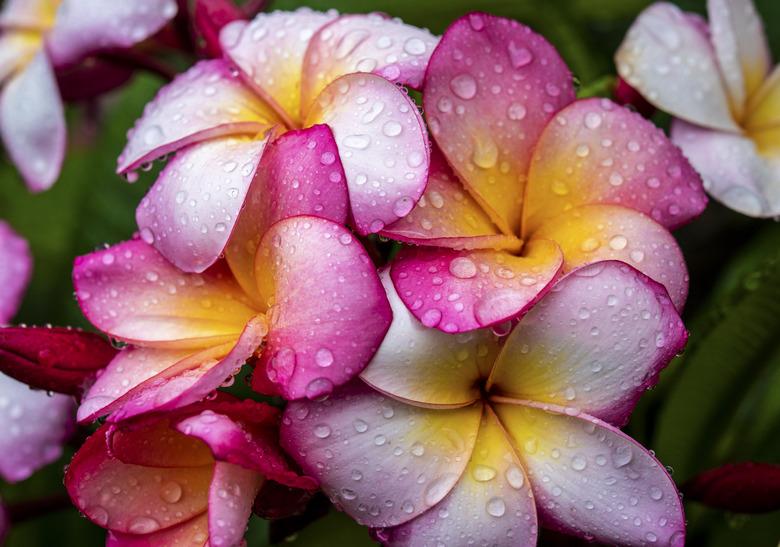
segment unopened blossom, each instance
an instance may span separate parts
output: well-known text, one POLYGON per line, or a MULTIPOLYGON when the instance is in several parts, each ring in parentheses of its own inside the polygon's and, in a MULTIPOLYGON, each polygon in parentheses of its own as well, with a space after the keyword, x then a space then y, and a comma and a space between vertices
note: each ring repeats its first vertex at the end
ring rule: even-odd
POLYGON ((619 74, 652 104, 673 116, 671 136, 702 176, 708 193, 728 207, 750 216, 767 217, 780 215, 780 71, 774 67, 761 20, 751 0, 707 0, 708 22, 669 3, 655 3, 642 12, 629 30, 615 57, 619 74))
POLYGON ((422 194, 428 177, 429 153, 427 132, 415 103, 398 84, 419 88, 436 39, 428 32, 379 15, 342 15, 301 9, 294 12, 261 13, 252 21, 235 21, 223 27, 220 38, 225 58, 201 61, 161 90, 129 133, 128 142, 119 160, 118 172, 128 175, 159 157, 175 152, 135 214, 142 237, 181 269, 201 272, 221 256, 245 202, 248 190, 269 145, 279 134, 324 123, 337 150, 319 158, 324 165, 341 164, 348 188, 352 223, 360 234, 374 233, 409 213, 422 194))
POLYGON ((426 325, 453 333, 498 324, 527 310, 549 288, 557 276, 584 264, 610 259, 627 262, 665 286, 679 308, 687 296, 688 276, 682 254, 669 230, 682 225, 703 211, 706 201, 698 175, 664 134, 644 118, 604 98, 576 100, 571 73, 551 44, 521 23, 475 12, 456 21, 446 30, 429 62, 423 92, 426 119, 440 152, 433 153, 429 184, 419 204, 408 216, 382 230, 382 234, 420 247, 402 250, 390 273, 399 295, 416 317, 426 325))
POLYGON ((235 374, 248 359, 256 363, 252 385, 291 398, 323 396, 360 373, 375 352, 391 321, 390 309, 373 264, 357 239, 342 226, 347 212, 346 189, 339 163, 321 163, 321 155, 336 155, 328 128, 318 126, 287 133, 269 145, 248 199, 247 213, 234 228, 235 251, 200 274, 183 272, 166 260, 155 248, 141 240, 129 241, 76 259, 73 275, 77 298, 86 317, 103 332, 129 344, 102 373, 84 397, 78 416, 82 421, 110 413, 114 420, 153 410, 173 409, 200 400, 235 374))
POLYGON ((278 411, 261 403, 223 397, 215 401, 197 404, 174 412, 133 419, 118 425, 103 425, 82 446, 67 469, 65 484, 74 503, 91 521, 109 531, 108 545, 126 547, 148 545, 236 546, 241 544, 256 496, 263 486, 275 482, 288 487, 311 490, 317 486, 311 478, 299 475, 290 468, 277 443, 278 411))
POLYGON ((58 178, 66 149, 66 129, 62 102, 54 70, 71 66, 89 54, 108 48, 127 48, 151 36, 177 13, 176 0, 134 0, 130 2, 111 0, 5 0, 0 15, 0 134, 10 157, 19 170, 29 189, 36 192, 48 189, 58 178))
MULTIPOLYGON (((60 457, 63 444, 73 430, 75 404, 71 397, 63 395, 49 395, 45 392, 32 390, 26 385, 0 372, 0 419, 4 423, 0 435, 0 478, 6 481, 13 482, 24 480, 38 469, 60 457)), ((26 241, 19 236, 4 222, 0 221, 0 327, 10 321, 16 313, 31 274, 32 258, 26 241)), ((0 350, 0 360, 4 352, 0 350)))
POLYGON ((535 546, 540 526, 610 545, 684 545, 685 527, 682 505, 673 481, 654 455, 620 431, 641 393, 655 384, 659 372, 683 346, 687 334, 666 289, 623 262, 606 261, 579 268, 568 274, 524 316, 504 340, 488 328, 454 335, 423 327, 403 305, 386 273, 384 278, 395 318, 380 350, 360 378, 321 401, 297 401, 287 406, 282 424, 282 444, 307 473, 316 478, 335 505, 366 526, 387 546, 458 545, 535 546))

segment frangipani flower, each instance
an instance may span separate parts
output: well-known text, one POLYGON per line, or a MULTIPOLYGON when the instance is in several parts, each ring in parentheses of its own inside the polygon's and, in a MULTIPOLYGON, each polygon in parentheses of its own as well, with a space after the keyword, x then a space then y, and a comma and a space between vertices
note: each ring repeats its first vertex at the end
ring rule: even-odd
POLYGON ((115 0, 6 0, 0 13, 0 86, 0 135, 10 156, 31 191, 47 190, 58 178, 66 147, 66 130, 63 108, 54 69, 71 65, 93 52, 109 48, 128 48, 155 33, 178 12, 175 0, 134 0, 130 2, 119 2, 115 0))
POLYGON ((674 483, 654 456, 620 431, 640 394, 655 383, 658 373, 683 345, 687 334, 665 289, 628 265, 607 260, 569 272, 520 322, 502 343, 488 328, 454 335, 423 327, 406 309, 386 274, 384 278, 395 319, 379 351, 359 380, 339 390, 324 401, 297 401, 288 405, 282 423, 282 446, 316 479, 335 504, 363 524, 376 529, 376 536, 389 545, 535 545, 539 525, 612 545, 684 545, 684 515, 674 483))
POLYGON ((168 152, 178 151, 136 213, 142 237, 182 270, 200 272, 213 263, 223 252, 246 198, 248 188, 269 143, 280 133, 317 124, 327 124, 338 151, 321 158, 324 164, 342 163, 348 187, 352 221, 360 234, 374 233, 407 214, 421 196, 427 180, 429 157, 427 133, 416 105, 397 84, 419 87, 436 40, 430 33, 378 15, 344 15, 300 9, 294 12, 260 13, 252 22, 235 21, 222 28, 221 39, 226 58, 200 62, 160 91, 130 132, 127 145, 119 159, 118 172, 127 174, 168 152))
POLYGON ((118 425, 104 425, 88 439, 75 456, 66 473, 65 484, 74 503, 92 522, 110 531, 108 546, 170 545, 233 546, 241 544, 255 498, 263 485, 273 481, 293 488, 314 489, 317 485, 311 478, 300 476, 291 470, 278 446, 278 411, 261 403, 226 399, 196 405, 170 413, 137 418, 118 425))
POLYGON ((427 120, 443 157, 433 156, 429 184, 419 204, 408 216, 383 230, 383 235, 423 246, 402 251, 392 267, 391 276, 402 300, 425 325, 449 332, 461 332, 500 323, 525 311, 547 290, 562 268, 564 273, 582 265, 606 259, 624 260, 666 286, 676 306, 681 307, 687 295, 687 273, 681 252, 668 230, 683 224, 701 212, 706 202, 699 178, 682 155, 657 128, 638 115, 605 99, 576 100, 571 75, 552 45, 520 23, 475 12, 455 22, 445 33, 429 61, 423 95, 427 120))
POLYGON ((358 374, 370 360, 389 326, 392 314, 373 265, 360 243, 342 226, 347 208, 343 174, 337 162, 322 164, 321 156, 336 157, 329 129, 321 126, 289 132, 270 144, 247 199, 247 212, 236 226, 227 262, 221 260, 199 275, 178 270, 148 244, 136 239, 77 259, 73 275, 77 297, 87 318, 103 332, 132 345, 114 359, 85 396, 77 417, 83 421, 111 412, 116 420, 154 409, 171 409, 198 401, 228 379, 248 359, 259 356, 253 379, 255 387, 269 388, 288 398, 319 397, 358 374))
POLYGON ((618 73, 653 105, 675 117, 671 130, 672 141, 678 144, 704 179, 708 193, 729 207, 749 216, 766 217, 780 215, 780 73, 776 67, 772 71, 771 58, 761 21, 751 0, 707 0, 709 25, 697 15, 683 12, 673 4, 655 3, 641 13, 630 29, 616 54, 618 73))
MULTIPOLYGON (((34 471, 55 460, 61 455, 62 446, 73 430, 75 405, 71 397, 63 395, 48 395, 43 391, 35 391, 19 381, 0 373, 0 417, 3 427, 0 437, 0 478, 10 482, 20 481, 29 477, 34 471)), ((9 321, 16 312, 30 277, 32 260, 26 241, 19 236, 4 222, 0 221, 0 327, 9 321)), ((0 351, 0 359, 4 353, 0 351)))

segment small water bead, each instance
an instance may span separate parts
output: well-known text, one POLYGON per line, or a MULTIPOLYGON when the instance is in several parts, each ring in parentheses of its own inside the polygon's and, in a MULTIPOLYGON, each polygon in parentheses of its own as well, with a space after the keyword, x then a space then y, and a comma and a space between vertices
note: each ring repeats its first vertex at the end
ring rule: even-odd
POLYGON ((587 128, 592 129, 596 129, 601 126, 603 118, 599 113, 593 112, 589 112, 585 117, 584 123, 587 128))
POLYGON ((475 480, 479 482, 486 482, 492 480, 497 475, 496 470, 491 467, 479 464, 473 467, 472 474, 475 480))
POLYGON ((423 55, 426 51, 426 45, 421 39, 417 38, 410 38, 405 41, 403 48, 406 53, 410 55, 423 55))
POLYGON ((584 158, 588 156, 590 152, 590 147, 586 144, 579 144, 576 149, 575 152, 578 157, 584 158))
POLYGON ((402 125, 396 121, 391 120, 387 122, 383 125, 382 131, 385 136, 391 137, 395 137, 401 134, 402 130, 402 125))
POLYGON ((427 327, 435 327, 441 321, 442 315, 441 311, 437 309, 433 308, 428 310, 423 314, 421 318, 421 322, 427 327))
POLYGON ((148 534, 160 529, 160 523, 153 518, 142 516, 140 517, 136 517, 131 520, 128 525, 128 531, 134 534, 148 534))
POLYGON ((331 152, 325 152, 320 156, 320 161, 322 165, 330 165, 334 163, 336 159, 335 154, 331 152))
POLYGON ((615 235, 610 239, 609 244, 610 248, 617 251, 625 249, 628 243, 627 237, 620 235, 615 235))
POLYGON ((509 106, 507 110, 507 117, 511 120, 519 121, 525 118, 527 114, 527 110, 525 106, 516 102, 512 102, 509 106))
POLYGON ((517 490, 521 489, 523 487, 525 479, 524 480, 524 475, 521 469, 515 465, 510 465, 507 469, 505 473, 505 477, 509 485, 513 488, 517 490))
POLYGON ((649 491, 649 497, 655 501, 660 501, 663 497, 663 492, 660 488, 656 487, 651 487, 649 491))
POLYGON ((467 279, 475 277, 477 273, 477 266, 470 258, 464 257, 457 257, 450 262, 449 269, 450 273, 457 278, 462 279, 467 279))
POLYGON ((324 368, 328 367, 332 365, 334 361, 334 355, 329 349, 325 348, 320 348, 315 355, 315 361, 317 365, 324 368))
POLYGON ((172 504, 178 502, 182 499, 183 493, 181 485, 174 481, 169 481, 163 485, 160 491, 160 497, 165 501, 172 504))
POLYGON ((580 247, 582 251, 586 252, 590 252, 594 251, 600 247, 600 243, 598 239, 590 237, 592 238, 586 238, 582 243, 580 247))
POLYGON ((472 159, 475 165, 483 169, 490 169, 494 167, 498 161, 499 151, 495 142, 489 138, 485 138, 481 139, 475 139, 475 144, 472 159))
POLYGON ((399 217, 403 217, 410 213, 413 208, 415 204, 412 198, 408 197, 403 197, 395 201, 393 208, 393 213, 399 217))
POLYGON ((314 434, 317 438, 322 439, 326 439, 331 435, 332 431, 330 427, 326 424, 320 424, 314 427, 314 434))
POLYGON ((623 445, 618 447, 613 454, 612 460, 615 467, 618 468, 624 467, 632 461, 633 457, 633 451, 629 445, 623 445))
POLYGON ((475 97, 477 92, 477 84, 475 79, 469 73, 463 73, 453 78, 450 82, 450 88, 455 95, 460 98, 465 100, 469 100, 475 97))
POLYGON ((522 46, 518 46, 514 41, 510 41, 507 46, 507 50, 512 66, 517 69, 527 66, 533 61, 533 53, 527 48, 522 46))
POLYGON ((419 457, 423 456, 425 452, 425 448, 424 447, 421 443, 417 442, 415 442, 412 446, 410 450, 410 451, 414 456, 419 457))
POLYGON ((356 432, 361 433, 363 433, 367 431, 369 427, 368 423, 361 419, 357 419, 353 422, 353 426, 356 432))
POLYGON ((343 141, 344 146, 355 149, 360 150, 364 150, 368 148, 371 142, 371 139, 369 135, 361 134, 355 134, 353 135, 349 135, 344 138, 343 141))
POLYGON ((501 517, 505 514, 506 510, 506 505, 503 499, 499 497, 494 497, 487 501, 486 510, 488 514, 492 516, 497 518, 501 517))
POLYGON ((587 466, 587 460, 583 456, 579 455, 575 455, 571 461, 571 467, 576 471, 580 471, 584 470, 587 466))

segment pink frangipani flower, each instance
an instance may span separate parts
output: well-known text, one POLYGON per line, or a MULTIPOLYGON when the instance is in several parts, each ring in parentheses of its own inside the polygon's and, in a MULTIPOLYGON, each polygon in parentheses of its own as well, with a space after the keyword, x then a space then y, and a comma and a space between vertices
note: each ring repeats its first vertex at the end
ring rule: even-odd
MULTIPOLYGON (((14 482, 26 479, 36 470, 61 456, 62 446, 73 430, 75 404, 71 397, 57 394, 49 395, 43 391, 32 390, 26 385, 0 372, 0 419, 4 423, 0 435, 0 478, 10 482, 14 482)), ((4 222, 0 221, 0 326, 10 321, 16 312, 30 277, 32 260, 27 243, 4 222)), ((4 351, 0 350, 0 359, 4 351)))
POLYGON ((429 183, 421 201, 409 215, 384 229, 382 235, 420 246, 403 250, 392 266, 391 275, 399 295, 415 316, 427 326, 453 333, 494 325, 520 315, 546 292, 559 274, 599 260, 623 260, 664 285, 679 309, 687 296, 688 275, 681 252, 668 230, 682 225, 700 213, 707 202, 698 176, 682 155, 655 126, 638 115, 605 99, 576 100, 571 74, 552 45, 520 23, 476 12, 456 21, 446 31, 429 61, 423 91, 426 118, 440 152, 433 153, 429 183))
POLYGON ((567 275, 524 316, 504 340, 487 328, 454 335, 423 327, 404 306, 386 272, 383 279, 395 317, 381 348, 360 378, 323 401, 298 401, 288 404, 282 423, 282 444, 306 472, 316 478, 335 504, 362 524, 375 529, 375 536, 387 545, 535 545, 539 525, 606 544, 683 546, 685 534, 682 505, 673 481, 653 454, 620 431, 641 393, 654 384, 660 371, 684 345, 686 333, 673 303, 663 287, 623 262, 607 261, 578 268, 567 275))
POLYGON ((248 360, 257 358, 253 385, 267 387, 286 398, 319 397, 356 376, 370 360, 389 326, 392 314, 373 265, 360 243, 342 226, 347 212, 346 190, 340 164, 320 161, 322 156, 335 157, 336 151, 327 127, 319 126, 290 132, 269 144, 247 198, 247 207, 233 231, 226 261, 219 261, 199 275, 179 270, 148 244, 137 239, 76 259, 73 276, 77 296, 87 318, 104 333, 132 345, 119 353, 86 394, 78 413, 80 420, 90 420, 110 412, 114 421, 152 410, 168 410, 198 401, 222 384, 248 360))
POLYGON ((225 59, 201 61, 160 91, 130 132, 125 150, 119 158, 118 173, 130 174, 144 164, 169 153, 176 152, 135 214, 143 238, 184 271, 201 272, 214 263, 223 251, 243 207, 252 178, 262 170, 261 161, 272 141, 283 132, 325 123, 337 150, 321 156, 322 164, 341 163, 348 188, 352 222, 360 234, 375 233, 407 214, 422 195, 427 180, 429 160, 427 131, 415 104, 398 84, 419 87, 437 39, 428 32, 379 15, 343 15, 301 9, 294 12, 261 13, 251 22, 237 20, 223 27, 220 37, 225 59))
POLYGON ((274 482, 293 488, 313 490, 317 482, 292 471, 278 445, 278 410, 263 404, 251 401, 239 401, 224 397, 213 402, 201 403, 174 412, 137 418, 117 425, 106 424, 90 437, 77 453, 66 472, 65 484, 74 503, 92 522, 109 530, 108 546, 137 547, 151 545, 235 546, 241 544, 256 496, 264 484, 274 482))
POLYGON ((708 192, 726 206, 744 214, 757 217, 767 217, 780 215, 780 71, 772 63, 762 23, 751 0, 707 0, 709 24, 696 14, 686 13, 670 3, 655 3, 642 12, 629 30, 615 57, 618 73, 654 106, 674 116, 671 132, 672 140, 679 145, 703 178, 708 192))
POLYGON ((157 32, 177 11, 176 0, 135 0, 128 2, 109 0, 6 0, 0 14, 0 100, 0 135, 10 156, 31 191, 47 190, 58 179, 66 148, 66 129, 62 103, 54 69, 73 65, 87 55, 103 49, 130 47, 157 32))

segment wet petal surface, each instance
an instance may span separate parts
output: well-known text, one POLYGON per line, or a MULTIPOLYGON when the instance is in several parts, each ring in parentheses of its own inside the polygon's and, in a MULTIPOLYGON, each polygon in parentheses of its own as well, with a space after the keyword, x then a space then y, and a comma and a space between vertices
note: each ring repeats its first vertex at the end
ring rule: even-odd
POLYGON ((3 325, 11 320, 17 311, 30 278, 32 269, 32 257, 27 242, 20 236, 4 221, 0 221, 0 286, 2 290, 0 294, 0 325, 3 325))

